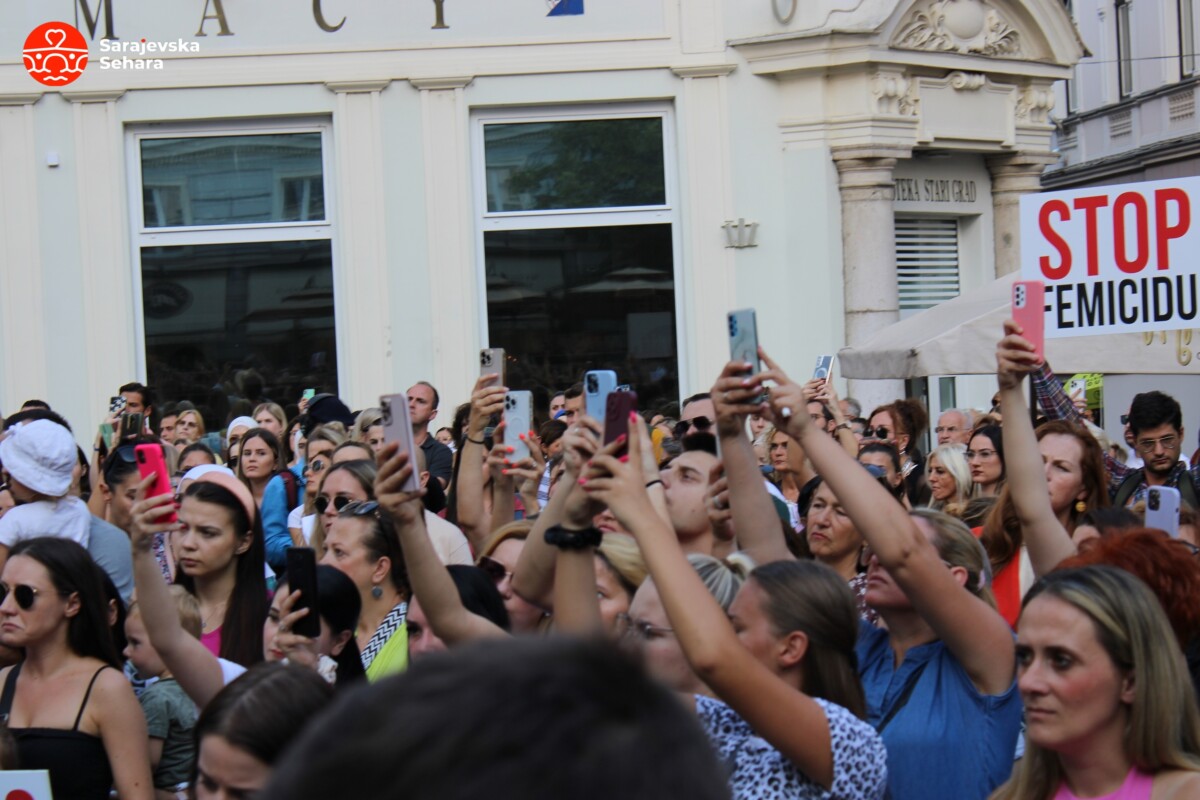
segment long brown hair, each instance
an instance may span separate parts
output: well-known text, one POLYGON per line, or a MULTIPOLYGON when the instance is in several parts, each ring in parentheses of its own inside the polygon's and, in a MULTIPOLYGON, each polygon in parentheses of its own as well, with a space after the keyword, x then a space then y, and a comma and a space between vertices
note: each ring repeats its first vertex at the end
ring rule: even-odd
MULTIPOLYGON (((1080 468, 1083 487, 1087 490, 1086 505, 1093 508, 1109 506, 1109 499, 1103 454, 1097 441, 1085 428, 1065 420, 1051 420, 1038 427, 1035 434, 1039 442, 1048 435, 1064 435, 1075 439, 1081 446, 1080 468)), ((1023 544, 1023 534, 1007 483, 984 524, 981 540, 987 550, 994 571, 998 572, 1018 554, 1023 544)), ((1081 511, 1073 505, 1069 512, 1068 533, 1072 532, 1087 509, 1081 511)))

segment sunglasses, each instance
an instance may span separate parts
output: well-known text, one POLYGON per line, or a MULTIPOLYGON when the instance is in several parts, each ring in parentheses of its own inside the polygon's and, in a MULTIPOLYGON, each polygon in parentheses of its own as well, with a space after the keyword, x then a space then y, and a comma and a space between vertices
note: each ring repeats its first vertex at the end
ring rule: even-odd
POLYGON ((237 465, 239 460, 239 456, 231 456, 226 459, 226 465, 232 470, 236 470, 237 465))
MULTIPOLYGON (((32 608, 39 593, 39 589, 23 584, 19 584, 11 588, 18 606, 22 610, 28 611, 32 608)), ((7 584, 0 582, 0 605, 4 602, 10 592, 10 588, 7 584)))
POLYGON ((680 420, 674 427, 674 434, 678 438, 686 434, 691 427, 701 432, 709 430, 713 424, 712 420, 704 416, 698 416, 688 420, 680 420))
POLYGON ((878 426, 880 427, 872 428, 868 427, 863 430, 863 438, 885 440, 890 439, 891 433, 885 426, 878 426))
POLYGON ((1129 414, 1121 414, 1120 417, 1120 421, 1122 425, 1129 425, 1129 414))
POLYGON ((324 471, 327 465, 324 461, 318 460, 314 460, 309 463, 309 469, 314 475, 324 471))
POLYGON ((136 459, 135 449, 135 445, 123 445, 116 448, 113 452, 125 463, 135 463, 136 459))
POLYGON ((513 572, 509 571, 504 564, 488 556, 483 556, 478 559, 477 565, 494 583, 499 584, 507 578, 512 578, 513 572))
POLYGON ((356 517, 372 515, 378 516, 380 505, 377 501, 372 500, 364 501, 354 501, 338 506, 337 501, 348 499, 343 497, 335 498, 334 504, 341 514, 356 517))
POLYGON ((314 501, 314 507, 318 514, 324 514, 332 503, 335 511, 340 512, 349 505, 353 501, 348 497, 342 496, 331 498, 326 495, 318 495, 314 501))

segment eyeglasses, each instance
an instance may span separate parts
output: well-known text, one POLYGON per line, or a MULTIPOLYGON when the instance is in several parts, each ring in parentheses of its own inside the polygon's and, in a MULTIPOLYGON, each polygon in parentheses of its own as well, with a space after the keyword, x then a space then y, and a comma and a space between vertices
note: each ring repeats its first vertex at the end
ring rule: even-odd
POLYGON ((968 461, 977 457, 981 459, 989 459, 997 455, 997 450, 982 449, 980 450, 967 450, 965 454, 968 461))
POLYGON ((226 460, 226 465, 231 469, 235 471, 239 460, 239 456, 229 456, 226 460))
POLYGON ((884 426, 880 426, 875 428, 867 427, 863 431, 863 438, 885 440, 889 439, 891 436, 891 432, 884 426))
POLYGON ((712 420, 704 416, 698 416, 687 420, 680 420, 674 427, 674 433, 677 438, 681 437, 686 434, 691 427, 702 432, 709 430, 713 424, 712 420))
POLYGON ((632 636, 642 641, 648 641, 674 633, 673 628, 655 626, 645 620, 636 620, 626 613, 619 613, 616 617, 616 628, 618 636, 622 638, 632 636))
POLYGON ((513 572, 509 571, 505 565, 497 560, 487 556, 482 556, 477 560, 477 565, 494 583, 499 584, 506 579, 511 579, 513 572))
POLYGON ((332 504, 336 512, 340 512, 352 502, 351 498, 343 496, 339 496, 332 499, 326 495, 318 495, 314 501, 314 507, 318 514, 324 514, 332 502, 332 504))
POLYGON ((949 433, 955 433, 961 430, 958 426, 938 426, 934 428, 936 434, 949 433))
MULTIPOLYGON (((19 584, 11 588, 18 606, 22 610, 28 611, 32 608, 38 595, 40 594, 39 590, 34 587, 23 584, 19 584)), ((10 591, 10 585, 0 582, 0 605, 5 601, 10 591)))
POLYGON ((1120 417, 1120 421, 1122 425, 1129 425, 1129 414, 1121 414, 1120 417))
POLYGON ((1170 435, 1155 439, 1150 439, 1138 440, 1135 445, 1137 450, 1144 454, 1153 453, 1160 444, 1164 450, 1172 450, 1178 445, 1179 437, 1175 435, 1170 435))

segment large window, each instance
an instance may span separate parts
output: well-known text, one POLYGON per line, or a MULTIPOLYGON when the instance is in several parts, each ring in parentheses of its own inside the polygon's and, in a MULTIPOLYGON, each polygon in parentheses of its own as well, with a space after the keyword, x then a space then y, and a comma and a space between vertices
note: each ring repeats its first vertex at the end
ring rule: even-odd
POLYGON ((1117 60, 1119 98, 1125 98, 1131 95, 1133 91, 1133 71, 1131 47, 1130 14, 1131 0, 1116 0, 1115 10, 1116 22, 1117 60))
POLYGON ((267 398, 287 407, 307 388, 337 392, 337 367, 334 316, 331 228, 326 211, 326 131, 321 125, 295 128, 133 133, 131 144, 140 202, 135 207, 134 235, 139 263, 146 378, 165 401, 190 400, 204 415, 207 428, 217 429, 267 398))
POLYGON ((483 271, 486 282, 487 345, 505 348, 508 355, 507 385, 533 391, 543 410, 550 395, 573 384, 589 369, 612 369, 639 394, 640 408, 657 408, 678 398, 674 260, 674 216, 670 175, 668 115, 636 113, 545 117, 484 116, 477 120, 477 151, 484 167, 478 181, 483 271))

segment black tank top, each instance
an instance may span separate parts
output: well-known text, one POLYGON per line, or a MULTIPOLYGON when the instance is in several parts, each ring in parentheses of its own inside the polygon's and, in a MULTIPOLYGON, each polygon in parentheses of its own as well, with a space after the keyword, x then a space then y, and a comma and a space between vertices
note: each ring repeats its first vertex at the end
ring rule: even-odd
MULTIPOLYGON (((101 672, 110 667, 102 666, 92 677, 71 730, 43 728, 9 728, 16 742, 20 770, 49 770, 52 795, 57 800, 107 800, 113 783, 111 767, 102 741, 99 737, 79 732, 78 727, 96 680, 101 672)), ((19 664, 11 669, 0 695, 0 719, 7 721, 11 710, 21 665, 19 664)))

